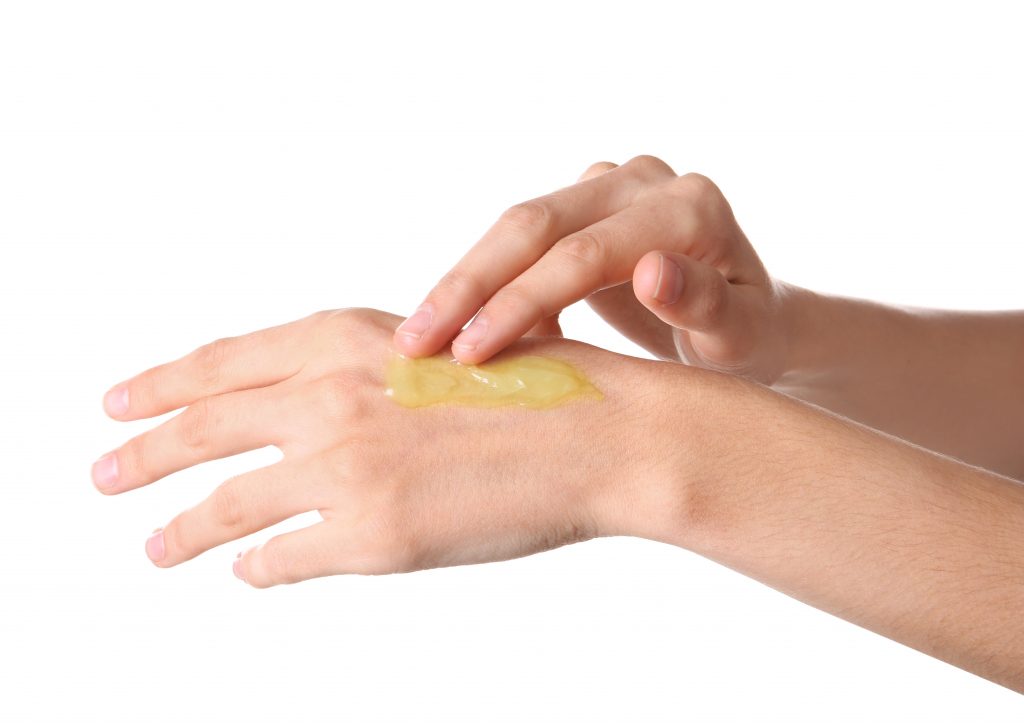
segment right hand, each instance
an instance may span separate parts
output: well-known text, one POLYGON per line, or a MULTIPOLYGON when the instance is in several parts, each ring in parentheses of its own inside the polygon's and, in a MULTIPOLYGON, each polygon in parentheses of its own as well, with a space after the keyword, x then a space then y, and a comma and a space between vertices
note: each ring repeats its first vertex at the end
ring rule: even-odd
POLYGON ((416 357, 434 354, 451 341, 453 355, 464 363, 481 363, 526 333, 557 330, 557 315, 571 303, 585 298, 600 315, 622 333, 657 356, 741 375, 770 384, 787 371, 788 328, 783 310, 791 288, 772 279, 736 221, 728 202, 714 183, 697 173, 678 176, 665 162, 650 156, 639 156, 620 166, 605 161, 589 166, 577 184, 510 207, 428 295, 419 309, 396 333, 395 344, 405 354, 416 357), (459 332, 476 315, 472 325, 459 332))

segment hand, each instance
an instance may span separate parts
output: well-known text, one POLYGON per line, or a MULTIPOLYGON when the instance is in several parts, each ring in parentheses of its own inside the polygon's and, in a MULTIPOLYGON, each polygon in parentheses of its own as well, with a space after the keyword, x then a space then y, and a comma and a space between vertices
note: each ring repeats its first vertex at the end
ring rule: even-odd
MULTIPOLYGON (((392 351, 388 344, 399 318, 367 309, 319 313, 293 323, 207 345, 177 361, 155 367, 111 389, 104 398, 107 412, 119 421, 147 418, 186 406, 184 412, 128 442, 95 464, 93 479, 103 493, 121 494, 193 465, 273 444, 285 454, 280 462, 227 480, 201 503, 175 517, 146 543, 147 553, 159 567, 174 566, 212 548, 307 511, 318 510, 324 521, 274 538, 245 553, 235 564, 235 572, 257 588, 337 573, 383 573, 512 558, 599 535, 630 532, 619 497, 637 481, 649 485, 663 459, 637 457, 667 435, 648 431, 659 397, 650 393, 657 374, 641 374, 658 366, 553 337, 521 342, 515 351, 557 356, 578 366, 605 393, 603 401, 581 401, 542 411, 513 408, 482 409, 451 406, 405 409, 384 395, 383 371, 392 351)), ((647 488, 628 495, 632 505, 644 500, 647 488)))
POLYGON ((737 222, 725 197, 709 179, 696 174, 677 175, 663 160, 641 155, 620 166, 605 162, 592 165, 575 185, 509 208, 484 236, 433 289, 415 314, 398 329, 393 343, 410 357, 434 354, 454 338, 452 353, 462 362, 477 363, 492 356, 529 331, 554 327, 561 309, 586 298, 596 311, 625 335, 658 356, 738 374, 770 384, 786 370, 789 332, 783 309, 789 288, 771 279, 737 222), (469 328, 458 332, 476 314, 469 328))

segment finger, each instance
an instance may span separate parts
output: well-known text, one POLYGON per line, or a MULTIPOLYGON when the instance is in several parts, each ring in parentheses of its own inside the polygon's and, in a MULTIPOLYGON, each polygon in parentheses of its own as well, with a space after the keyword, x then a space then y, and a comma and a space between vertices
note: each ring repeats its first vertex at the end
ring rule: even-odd
POLYGON ((586 298, 587 302, 597 314, 631 341, 664 360, 679 360, 673 333, 674 328, 658 318, 637 299, 631 281, 598 291, 586 298))
POLYGON ((234 574, 256 588, 265 588, 281 584, 292 583, 340 573, 337 561, 338 552, 336 544, 332 543, 331 538, 335 531, 329 522, 319 522, 314 525, 276 536, 260 545, 245 552, 233 565, 234 574))
POLYGON ((170 567, 188 560, 212 548, 256 532, 292 517, 318 508, 317 486, 308 467, 284 461, 226 480, 203 501, 173 519, 147 542, 146 551, 153 563, 161 567, 170 567))
POLYGON ((175 361, 157 366, 115 386, 104 395, 104 407, 109 416, 121 420, 132 420, 156 416, 186 406, 203 397, 242 389, 266 386, 295 375, 307 355, 301 341, 310 337, 305 333, 318 317, 314 315, 301 320, 237 337, 224 338, 205 345, 175 361))
POLYGON ((526 334, 528 336, 534 336, 538 337, 553 336, 562 337, 563 333, 558 318, 558 313, 542 320, 532 327, 526 334))
POLYGON ((578 178, 578 182, 585 181, 596 177, 608 171, 619 168, 619 165, 613 162, 605 161, 601 161, 590 165, 578 178))
POLYGON ((280 442, 285 421, 282 415, 282 394, 279 388, 271 387, 229 393, 200 399, 174 417, 153 429, 133 438, 95 463, 93 467, 93 482, 102 493, 114 494, 138 488, 158 480, 172 473, 201 463, 226 457, 280 442))
POLYGON ((475 364, 487 359, 521 336, 535 324, 596 291, 628 280, 633 272, 635 240, 639 238, 654 246, 671 246, 677 231, 671 217, 679 212, 665 204, 639 204, 560 240, 534 265, 492 297, 469 326, 452 342, 452 353, 462 363, 475 364))
POLYGON ((613 169, 618 168, 618 164, 606 161, 601 161, 593 164, 588 167, 579 178, 578 181, 584 181, 593 178, 613 169))
MULTIPOLYGON (((561 337, 564 335, 559 322, 558 313, 542 320, 532 327, 526 334, 528 336, 554 336, 561 337)), ((578 181, 585 181, 618 167, 618 165, 612 162, 603 161, 594 163, 587 168, 579 178, 578 181)), ((638 305, 635 299, 630 295, 633 303, 638 305)))
POLYGON ((681 254, 668 252, 650 252, 639 260, 633 275, 633 286, 637 299, 661 320, 676 328, 698 333, 721 335, 742 330, 747 315, 737 292, 721 272, 709 265, 681 254))
POLYGON ((534 264, 559 240, 625 209, 645 185, 675 174, 663 161, 642 155, 616 168, 550 194, 511 207, 428 295, 422 306, 396 330, 394 342, 399 350, 410 356, 421 356, 435 353, 450 340, 493 294, 534 264))

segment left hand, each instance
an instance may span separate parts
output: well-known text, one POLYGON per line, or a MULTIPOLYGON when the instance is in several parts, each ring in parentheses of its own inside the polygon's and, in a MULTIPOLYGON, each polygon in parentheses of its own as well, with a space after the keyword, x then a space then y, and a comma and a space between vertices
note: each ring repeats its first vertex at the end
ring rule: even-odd
POLYGON ((146 542, 147 555, 160 567, 174 566, 208 550, 304 512, 318 510, 324 521, 271 539, 240 556, 234 572, 257 588, 337 573, 384 573, 512 558, 604 534, 641 533, 658 517, 642 516, 670 457, 651 454, 659 440, 685 454, 686 444, 668 440, 674 431, 659 430, 656 393, 658 363, 636 360, 558 338, 523 340, 512 351, 558 356, 579 368, 605 393, 602 401, 583 400, 546 410, 439 406, 407 410, 385 396, 383 375, 398 317, 370 310, 322 312, 293 323, 206 345, 177 361, 155 367, 111 389, 104 399, 108 414, 122 421, 147 418, 185 407, 179 415, 129 441, 93 465, 96 486, 106 494, 121 494, 193 465, 273 444, 285 454, 279 463, 229 479, 197 506, 179 514, 146 542))
POLYGON ((700 174, 677 175, 665 162, 652 156, 637 156, 621 166, 601 161, 586 170, 577 184, 510 207, 430 292, 415 313, 396 330, 394 345, 412 357, 433 354, 451 343, 452 354, 464 363, 478 363, 494 355, 526 333, 557 329, 557 316, 566 306, 584 299, 616 329, 658 357, 731 373, 770 385, 786 373, 799 352, 793 339, 791 301, 797 290, 770 277, 738 223, 727 200, 715 184, 700 174))

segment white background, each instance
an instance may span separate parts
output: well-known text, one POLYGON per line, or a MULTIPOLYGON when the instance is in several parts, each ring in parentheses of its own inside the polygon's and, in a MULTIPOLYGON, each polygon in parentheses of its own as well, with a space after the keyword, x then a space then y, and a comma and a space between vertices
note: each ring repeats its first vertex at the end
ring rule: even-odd
MULTIPOLYGON (((168 572, 149 565, 141 548, 146 535, 229 476, 275 458, 270 448, 178 474, 149 488, 112 499, 95 493, 87 477, 92 460, 148 425, 111 423, 101 414, 100 397, 110 384, 208 341, 337 306, 371 306, 405 314, 506 206, 570 183, 589 163, 649 153, 717 180, 773 274, 821 290, 921 305, 972 308, 1020 307, 1024 145, 1019 25, 1004 4, 963 4, 481 3, 71 3, 0 3, 0 441, 3 465, 0 475, 0 722, 210 723, 313 722, 1021 722, 1024 702, 1006 690, 814 610, 689 553, 637 539, 599 540, 514 562, 379 578, 339 578, 257 592, 230 576, 235 543, 168 572)), ((579 305, 565 315, 566 333, 616 350, 639 353, 579 305)))

